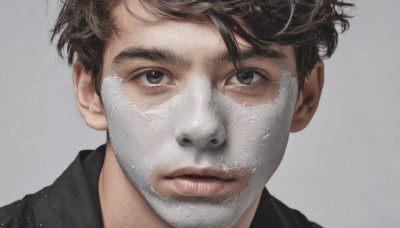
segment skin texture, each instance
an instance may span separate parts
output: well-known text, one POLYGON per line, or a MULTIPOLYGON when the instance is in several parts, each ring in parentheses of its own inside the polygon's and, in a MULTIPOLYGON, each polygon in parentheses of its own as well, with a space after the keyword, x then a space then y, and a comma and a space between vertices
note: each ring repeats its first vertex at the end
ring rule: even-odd
MULTIPOLYGON (((138 6, 130 5, 131 9, 135 9, 138 14, 149 19, 146 23, 133 19, 121 5, 113 13, 121 33, 108 41, 103 58, 104 77, 117 74, 122 79, 121 90, 111 91, 117 94, 122 91, 124 98, 117 102, 127 102, 127 107, 136 106, 135 111, 154 110, 178 97, 183 100, 197 105, 180 107, 190 107, 192 115, 182 115, 184 125, 177 121, 166 121, 177 129, 189 128, 195 138, 191 138, 191 145, 186 145, 182 140, 186 137, 177 137, 176 130, 169 132, 167 144, 156 141, 155 153, 171 153, 172 157, 177 156, 179 152, 192 155, 184 161, 193 161, 192 165, 205 164, 197 161, 215 162, 221 160, 213 159, 214 154, 206 151, 218 150, 227 155, 228 159, 215 167, 223 169, 222 163, 228 163, 227 171, 238 170, 231 175, 243 175, 238 188, 232 192, 224 191, 214 198, 219 202, 224 199, 230 199, 234 196, 245 195, 242 210, 228 210, 225 218, 220 224, 236 227, 248 227, 254 215, 262 188, 277 167, 284 151, 289 130, 298 131, 306 126, 316 110, 323 84, 323 65, 320 61, 310 73, 305 86, 297 98, 285 99, 284 106, 293 108, 285 112, 286 126, 276 129, 284 129, 284 134, 278 134, 281 148, 267 153, 273 158, 262 160, 260 167, 269 171, 262 177, 253 178, 258 173, 242 171, 248 166, 232 163, 229 157, 235 158, 235 150, 228 147, 232 134, 240 135, 227 123, 231 114, 230 109, 212 109, 214 103, 208 101, 219 100, 219 105, 226 104, 222 100, 247 110, 260 108, 261 106, 276 102, 278 93, 280 100, 282 94, 297 95, 296 87, 287 86, 287 92, 272 93, 268 95, 257 93, 245 92, 232 84, 234 66, 228 62, 217 64, 209 61, 214 56, 223 54, 226 49, 216 29, 205 21, 194 20, 180 21, 157 20, 144 13, 138 6), (147 50, 156 48, 169 50, 185 58, 189 64, 172 63, 167 61, 154 60, 132 59, 115 64, 115 56, 132 47, 142 47, 147 50), (160 69, 174 83, 165 83, 155 91, 143 88, 143 77, 139 77, 142 69, 160 69), (196 121, 211 122, 214 129, 220 129, 219 124, 225 129, 225 133, 214 138, 214 130, 201 131, 199 125, 186 123, 196 123, 196 121), (257 184, 254 188, 240 188, 242 182, 257 184), (239 218, 234 224, 222 223, 232 217, 239 218), (173 145, 174 151, 165 150, 158 145, 173 145), (219 139, 215 145, 207 144, 212 139, 219 139), (200 110, 196 116, 196 106, 200 110)), ((162 173, 169 173, 171 169, 171 160, 163 166, 155 165, 146 172, 147 176, 137 175, 132 170, 134 163, 152 165, 146 162, 158 157, 147 153, 139 154, 140 162, 132 155, 133 151, 118 150, 114 148, 118 143, 108 138, 105 162, 99 179, 99 191, 104 223, 106 227, 125 227, 134 226, 166 227, 169 225, 191 225, 189 224, 177 224, 159 210, 169 204, 188 206, 180 201, 187 200, 187 195, 168 190, 168 185, 162 183, 162 173), (147 186, 140 186, 140 178, 147 180, 147 186), (157 191, 148 190, 148 186, 154 186, 157 191)), ((109 130, 111 138, 117 135, 124 126, 112 129, 110 107, 104 107, 94 89, 90 72, 86 72, 78 59, 74 66, 74 82, 78 106, 85 120, 90 127, 100 130, 109 130)), ((266 73, 271 81, 282 85, 283 72, 291 72, 295 76, 295 61, 293 48, 289 46, 274 46, 274 49, 287 56, 279 61, 267 59, 254 58, 244 61, 244 65, 266 73)), ((152 145, 151 138, 158 136, 150 131, 148 137, 141 136, 147 145, 152 145)), ((251 127, 242 135, 251 137, 256 131, 251 127)), ((238 40, 243 51, 249 48, 244 41, 238 40)), ((127 120, 122 113, 116 120, 122 123, 127 120)), ((178 207, 172 207, 171 211, 165 213, 179 213, 178 207)), ((259 148, 254 150, 257 156, 263 154, 259 148)), ((201 224, 201 218, 196 220, 193 217, 189 219, 201 224)), ((206 210, 211 207, 207 204, 201 201, 206 210)), ((221 212, 227 204, 213 204, 221 206, 221 212)), ((131 141, 122 140, 129 146, 131 141)), ((163 120, 169 120, 167 115, 163 120)))

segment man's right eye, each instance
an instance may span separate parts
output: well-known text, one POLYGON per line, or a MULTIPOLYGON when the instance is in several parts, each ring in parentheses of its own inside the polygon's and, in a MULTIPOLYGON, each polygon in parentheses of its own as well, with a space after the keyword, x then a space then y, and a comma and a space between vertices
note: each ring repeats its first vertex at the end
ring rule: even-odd
POLYGON ((159 86, 163 85, 168 84, 171 82, 171 79, 162 72, 161 71, 153 70, 149 70, 151 71, 146 71, 141 73, 136 77, 139 83, 145 86, 159 86))

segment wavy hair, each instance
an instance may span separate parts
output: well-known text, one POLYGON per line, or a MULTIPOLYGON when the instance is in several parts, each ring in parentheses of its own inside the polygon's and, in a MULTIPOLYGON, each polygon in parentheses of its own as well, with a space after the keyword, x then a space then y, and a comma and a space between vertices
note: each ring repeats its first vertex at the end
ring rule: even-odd
MULTIPOLYGON (((295 52, 299 89, 303 88, 306 77, 320 59, 329 58, 334 52, 337 46, 339 33, 346 31, 349 27, 349 16, 344 10, 354 5, 343 0, 203 0, 138 0, 146 11, 159 18, 174 19, 182 19, 196 17, 207 17, 219 31, 224 41, 229 54, 237 67, 240 62, 239 50, 235 35, 239 36, 249 43, 257 50, 261 50, 272 44, 293 45, 295 52), (246 29, 239 23, 238 18, 244 23, 246 29)), ((86 69, 91 72, 96 86, 96 91, 100 93, 102 65, 102 57, 105 43, 113 33, 117 33, 111 11, 124 2, 127 8, 126 0, 62 0, 61 5, 61 10, 52 32, 51 41, 58 39, 57 44, 58 53, 62 57, 66 56, 71 65, 77 55, 86 69)))

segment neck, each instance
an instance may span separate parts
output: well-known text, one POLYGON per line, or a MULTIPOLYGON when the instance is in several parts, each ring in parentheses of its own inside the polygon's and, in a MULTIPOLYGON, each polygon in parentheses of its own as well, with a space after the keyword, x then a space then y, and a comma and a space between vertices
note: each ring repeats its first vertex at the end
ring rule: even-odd
MULTIPOLYGON (((106 148, 106 153, 104 163, 100 174, 99 183, 99 193, 103 222, 105 228, 116 227, 154 227, 159 228, 169 227, 152 209, 142 196, 130 182, 121 169, 114 155, 114 153, 110 143, 108 141, 106 148)), ((249 227, 254 216, 259 202, 261 193, 242 217, 238 221, 234 228, 244 228, 249 227)))

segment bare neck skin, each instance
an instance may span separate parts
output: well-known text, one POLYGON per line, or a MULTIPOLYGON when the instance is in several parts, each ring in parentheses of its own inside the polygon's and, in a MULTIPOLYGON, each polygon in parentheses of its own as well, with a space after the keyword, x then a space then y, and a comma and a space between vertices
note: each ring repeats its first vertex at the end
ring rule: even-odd
MULTIPOLYGON (((104 227, 106 228, 133 227, 154 227, 158 228, 169 227, 164 221, 159 218, 137 190, 131 184, 119 166, 110 143, 108 139, 106 150, 105 160, 100 174, 99 183, 99 195, 104 227)), ((234 228, 245 228, 249 227, 254 217, 261 196, 261 192, 244 215, 239 219, 238 223, 234 225, 234 228)))

